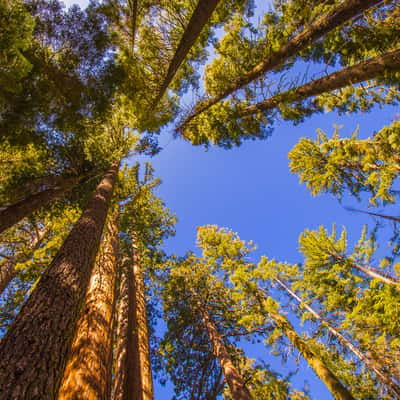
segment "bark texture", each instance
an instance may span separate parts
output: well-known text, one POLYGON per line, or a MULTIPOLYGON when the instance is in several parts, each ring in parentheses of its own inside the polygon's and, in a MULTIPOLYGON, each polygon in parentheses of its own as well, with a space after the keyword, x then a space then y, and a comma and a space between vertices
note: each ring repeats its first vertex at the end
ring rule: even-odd
MULTIPOLYGON (((22 259, 17 256, 6 261, 0 268, 0 296, 9 284, 14 277, 16 277, 17 273, 15 269, 17 262, 24 262, 28 260, 27 256, 22 259)), ((28 246, 28 250, 32 251, 38 248, 47 234, 49 232, 45 229, 39 229, 36 234, 36 235, 28 246)))
POLYGON ((140 362, 138 348, 138 344, 136 310, 135 282, 132 261, 132 257, 130 257, 123 262, 120 286, 118 313, 116 358, 115 367, 114 393, 113 400, 142 400, 141 377, 140 362))
POLYGON ((231 395, 234 400, 251 400, 252 398, 244 383, 243 377, 239 373, 232 361, 230 356, 216 327, 204 307, 199 306, 199 310, 201 313, 203 326, 206 330, 213 348, 213 353, 219 362, 230 391, 231 395))
POLYGON ((199 0, 197 5, 183 34, 179 44, 171 61, 165 78, 162 84, 158 95, 153 104, 156 105, 163 96, 180 66, 185 59, 187 55, 199 36, 202 30, 209 20, 219 1, 220 0, 199 0))
POLYGON ((83 398, 87 400, 108 400, 110 395, 109 384, 112 368, 112 326, 115 302, 116 263, 118 251, 118 224, 114 216, 107 225, 107 231, 102 242, 102 246, 91 277, 83 308, 78 322, 76 334, 70 350, 67 364, 64 373, 57 400, 78 400, 83 398))
POLYGON ((74 336, 76 325, 91 275, 95 259, 117 176, 118 164, 114 164, 101 181, 87 207, 63 244, 8 332, 0 344, 0 398, 5 399, 48 400, 56 397, 69 349, 74 336))
POLYGON ((61 182, 58 186, 52 187, 35 194, 29 196, 24 199, 5 208, 0 211, 0 234, 4 231, 39 209, 42 208, 51 202, 63 196, 79 182, 80 178, 78 177, 70 177, 61 182))
POLYGON ((259 77, 268 72, 279 67, 292 57, 326 34, 348 21, 359 15, 369 8, 382 2, 382 0, 346 0, 331 11, 323 15, 300 32, 291 39, 279 50, 255 66, 252 70, 236 79, 230 84, 226 88, 222 93, 212 98, 198 104, 193 113, 184 121, 179 130, 182 131, 185 125, 198 115, 206 110, 210 107, 259 77))
POLYGON ((329 324, 326 320, 311 307, 307 304, 303 302, 301 298, 294 292, 283 282, 279 279, 275 279, 276 282, 293 298, 298 302, 300 306, 312 314, 315 319, 317 320, 334 336, 351 352, 361 361, 365 363, 379 378, 393 393, 400 397, 400 387, 384 372, 383 372, 381 367, 376 361, 371 359, 367 356, 336 329, 329 324))
POLYGON ((381 76, 386 73, 400 71, 400 49, 398 49, 374 58, 343 69, 327 76, 308 83, 297 88, 277 95, 251 106, 246 107, 240 114, 242 116, 250 115, 260 111, 264 111, 273 109, 279 106, 282 101, 286 103, 299 101, 334 90, 340 89, 349 85, 358 83, 381 76))
POLYGON ((135 284, 135 299, 132 303, 136 306, 135 313, 135 320, 137 324, 137 336, 141 382, 142 396, 141 400, 153 400, 154 397, 152 375, 150 359, 148 324, 146 306, 145 286, 144 282, 143 271, 142 272, 138 249, 136 245, 136 239, 134 235, 132 235, 132 248, 134 261, 133 265, 135 284))

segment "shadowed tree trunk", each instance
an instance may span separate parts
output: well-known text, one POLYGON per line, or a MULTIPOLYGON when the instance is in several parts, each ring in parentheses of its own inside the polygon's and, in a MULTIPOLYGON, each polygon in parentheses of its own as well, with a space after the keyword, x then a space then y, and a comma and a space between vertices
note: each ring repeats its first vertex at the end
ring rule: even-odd
POLYGON ((114 389, 114 393, 113 400, 142 400, 141 376, 140 363, 138 348, 138 342, 136 312, 135 280, 134 275, 132 253, 129 257, 124 259, 122 265, 119 296, 116 353, 114 389))
POLYGON ((252 398, 248 390, 245 386, 243 378, 235 367, 219 333, 217 328, 211 319, 206 309, 200 304, 198 304, 198 309, 201 314, 202 319, 202 323, 206 331, 211 342, 214 356, 218 359, 226 381, 228 385, 231 395, 234 400, 251 400, 252 398))
POLYGON ((107 228, 89 285, 85 301, 78 324, 74 340, 72 344, 57 400, 109 400, 111 392, 109 385, 112 369, 112 326, 114 311, 116 282, 116 263, 118 252, 118 226, 117 217, 113 216, 107 224, 107 228))
POLYGON ((342 88, 352 84, 358 83, 384 75, 383 73, 400 71, 400 49, 398 49, 346 68, 319 79, 313 81, 299 87, 274 96, 256 104, 247 107, 238 115, 243 116, 251 115, 259 111, 264 111, 273 109, 279 106, 281 102, 287 103, 299 101, 334 90, 342 88))
POLYGON ((138 349, 141 378, 142 396, 141 400, 153 400, 154 396, 153 391, 153 387, 152 374, 150 360, 149 339, 147 315, 146 306, 145 287, 143 273, 141 267, 139 253, 137 248, 135 235, 133 233, 132 238, 132 248, 134 261, 133 265, 135 284, 135 300, 133 303, 136 307, 135 312, 136 316, 138 349))
POLYGON ((150 358, 148 328, 146 310, 145 287, 135 235, 133 233, 132 238, 131 256, 128 264, 124 266, 121 287, 120 301, 118 313, 118 322, 116 366, 116 375, 114 389, 114 400, 153 400, 154 396, 150 358))
POLYGON ((209 20, 219 1, 220 0, 199 0, 197 5, 183 34, 179 44, 171 61, 165 78, 162 84, 159 92, 153 104, 155 107, 163 96, 183 61, 184 61, 187 55, 199 36, 202 30, 209 20))
MULTIPOLYGON (((11 281, 17 274, 15 267, 18 262, 24 262, 28 260, 27 256, 21 260, 18 256, 13 257, 6 261, 0 268, 0 296, 7 287, 11 281)), ((37 249, 40 245, 48 232, 46 229, 39 229, 35 237, 28 246, 28 250, 33 251, 37 249)))
POLYGON ((131 41, 132 51, 134 50, 136 33, 137 20, 138 4, 138 0, 128 0, 128 4, 130 12, 131 32, 131 41))
POLYGON ((383 372, 381 366, 377 365, 376 361, 369 358, 361 352, 362 351, 350 342, 350 341, 334 328, 322 317, 312 308, 308 304, 304 303, 300 297, 294 292, 283 282, 279 279, 274 279, 287 293, 299 303, 299 306, 311 313, 316 320, 320 321, 321 325, 322 325, 334 336, 349 350, 360 360, 366 364, 379 378, 393 393, 400 397, 400 388, 387 374, 383 372))
POLYGON ((107 214, 119 167, 117 163, 112 165, 97 187, 92 198, 33 292, 0 344, 0 399, 28 399, 53 400, 56 396, 66 361, 67 354, 75 333, 76 325, 92 272, 93 266, 107 214))
POLYGON ((331 11, 323 15, 300 32, 287 42, 287 44, 257 65, 250 71, 243 75, 238 77, 230 84, 226 88, 222 93, 212 98, 199 103, 191 114, 185 120, 177 130, 183 131, 184 127, 194 118, 218 102, 264 74, 279 67, 292 57, 326 34, 348 21, 359 15, 369 8, 382 2, 382 0, 346 0, 331 11))
POLYGON ((51 187, 38 193, 31 195, 20 201, 0 210, 0 233, 11 227, 26 217, 57 199, 62 197, 70 190, 79 183, 81 177, 70 177, 60 182, 57 186, 51 187))

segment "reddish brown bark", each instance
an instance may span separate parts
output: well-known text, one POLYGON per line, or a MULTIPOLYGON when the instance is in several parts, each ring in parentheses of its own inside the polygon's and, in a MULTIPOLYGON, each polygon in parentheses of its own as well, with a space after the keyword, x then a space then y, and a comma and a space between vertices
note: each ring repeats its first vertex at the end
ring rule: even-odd
POLYGON ((0 344, 0 398, 9 399, 35 399, 46 400, 55 398, 65 365, 67 354, 74 336, 76 325, 90 278, 114 187, 117 175, 118 165, 114 164, 101 181, 87 207, 63 244, 8 332, 0 344))
POLYGON ((134 235, 132 237, 133 248, 132 248, 135 261, 133 265, 134 270, 135 288, 135 299, 134 304, 137 306, 135 310, 137 327, 137 336, 139 360, 141 379, 140 378, 142 396, 140 400, 153 400, 154 397, 153 388, 152 374, 150 360, 149 337, 146 306, 145 287, 143 273, 141 268, 139 255, 134 235))
POLYGON ((77 330, 71 348, 58 395, 58 400, 78 400, 83 398, 87 400, 108 400, 110 395, 109 384, 112 368, 112 347, 112 327, 115 299, 116 262, 118 251, 118 225, 115 218, 112 218, 107 225, 107 231, 104 237, 101 249, 92 274, 81 315, 77 326, 77 330))
POLYGON ((38 193, 31 195, 24 199, 5 208, 0 211, 0 233, 11 227, 34 212, 42 208, 51 202, 62 197, 78 183, 80 179, 79 177, 70 177, 61 182, 58 186, 52 187, 38 193))
POLYGON ((385 54, 343 69, 327 76, 308 83, 297 88, 277 95, 254 105, 247 107, 239 114, 242 116, 250 115, 260 111, 264 111, 276 108, 283 101, 287 103, 299 101, 353 84, 359 83, 367 80, 376 78, 388 72, 393 72, 400 71, 400 48, 385 54))
POLYGON ((196 7, 184 32, 179 44, 171 61, 165 78, 162 84, 158 95, 153 104, 156 105, 163 96, 183 61, 184 61, 187 55, 199 36, 202 30, 209 20, 219 1, 220 0, 199 0, 196 7))
POLYGON ((266 59, 261 62, 250 71, 234 80, 222 93, 212 98, 198 104, 193 112, 187 117, 178 130, 182 131, 189 122, 201 113, 205 111, 210 107, 264 74, 284 64, 286 61, 306 48, 312 43, 339 26, 352 19, 360 14, 369 8, 382 2, 382 0, 348 0, 340 4, 333 10, 323 15, 304 29, 298 34, 288 41, 286 45, 266 59))
POLYGON ((243 378, 235 367, 219 333, 215 325, 212 321, 205 308, 199 305, 199 311, 201 312, 203 325, 206 330, 213 348, 213 353, 219 362, 230 391, 232 398, 236 400, 251 400, 252 398, 248 390, 245 386, 243 378))
POLYGON ((122 266, 118 312, 116 360, 115 367, 114 394, 113 400, 142 400, 140 362, 138 348, 138 343, 135 296, 135 282, 132 262, 132 258, 126 259, 122 266))

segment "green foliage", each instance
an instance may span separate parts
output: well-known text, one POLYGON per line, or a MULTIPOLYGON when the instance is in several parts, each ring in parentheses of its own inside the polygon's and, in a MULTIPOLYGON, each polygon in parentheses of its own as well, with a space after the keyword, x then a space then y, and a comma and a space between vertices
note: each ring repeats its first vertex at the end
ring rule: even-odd
POLYGON ((333 136, 329 138, 320 130, 316 140, 304 138, 292 149, 289 155, 291 171, 299 175, 301 183, 305 182, 313 195, 325 192, 329 192, 340 198, 347 192, 359 198, 361 192, 368 192, 370 196, 370 201, 374 206, 379 202, 394 202, 395 198, 392 189, 393 184, 399 173, 399 143, 400 123, 396 121, 389 126, 385 127, 371 138, 359 140, 355 131, 350 138, 340 138, 337 127, 333 136))
POLYGON ((0 110, 2 110, 7 101, 7 95, 10 93, 16 93, 20 92, 22 88, 21 81, 30 71, 32 66, 28 59, 25 57, 24 52, 29 46, 32 39, 32 33, 34 25, 34 20, 29 14, 21 1, 17 0, 0 0, 0 25, 2 28, 0 32, 0 110))

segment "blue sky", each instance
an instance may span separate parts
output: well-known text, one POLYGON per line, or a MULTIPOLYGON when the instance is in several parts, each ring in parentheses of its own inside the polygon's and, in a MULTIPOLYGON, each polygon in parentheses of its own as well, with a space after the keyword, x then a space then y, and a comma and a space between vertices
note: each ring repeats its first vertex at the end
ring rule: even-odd
MULTIPOLYGON (((181 254, 194 247, 197 226, 211 224, 228 227, 239 233, 242 239, 255 241, 258 245, 257 256, 263 254, 282 261, 297 262, 302 260, 298 250, 298 236, 305 228, 314 229, 321 225, 328 227, 335 223, 340 227, 345 224, 349 233, 349 243, 354 243, 359 237, 363 224, 374 222, 364 215, 347 211, 344 206, 354 205, 364 209, 366 204, 358 205, 351 199, 345 199, 341 204, 329 194, 313 198, 304 185, 299 185, 297 177, 289 172, 287 154, 302 136, 315 137, 317 127, 329 134, 333 133, 333 124, 343 125, 342 133, 348 135, 359 125, 361 137, 367 137, 394 119, 396 114, 396 107, 388 107, 365 114, 339 116, 335 113, 316 115, 297 126, 284 122, 278 122, 272 136, 264 141, 247 142, 239 148, 229 150, 195 147, 180 139, 172 140, 171 132, 166 129, 161 138, 161 143, 164 148, 152 161, 156 174, 163 182, 157 193, 178 217, 177 235, 167 242, 166 251, 181 254)), ((295 378, 294 383, 300 389, 304 379, 308 380, 313 398, 320 400, 329 400, 331 396, 307 366, 301 363, 301 375, 295 378)), ((287 367, 273 360, 265 349, 265 358, 279 371, 287 373, 287 367)), ((156 384, 156 399, 166 400, 170 392, 156 384)), ((65 4, 78 3, 85 6, 86 2, 64 1, 65 4)))

